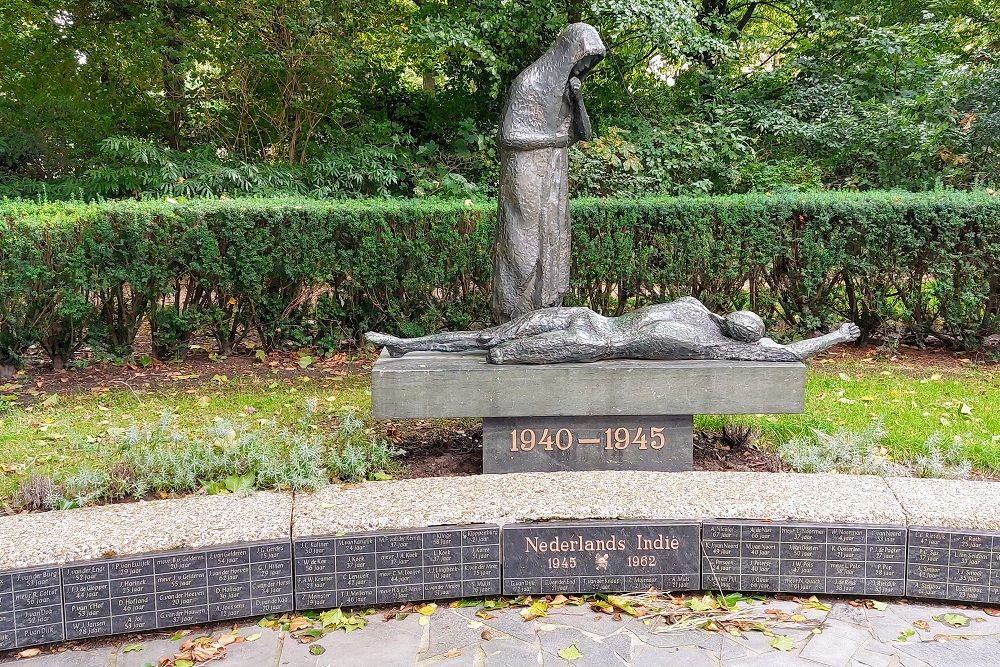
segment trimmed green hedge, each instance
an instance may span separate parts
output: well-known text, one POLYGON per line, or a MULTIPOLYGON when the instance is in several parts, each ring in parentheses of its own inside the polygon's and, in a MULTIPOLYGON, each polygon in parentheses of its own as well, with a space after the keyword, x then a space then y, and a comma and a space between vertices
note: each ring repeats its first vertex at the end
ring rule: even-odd
MULTIPOLYGON (((438 329, 475 326, 488 321, 489 246, 495 224, 495 205, 454 201, 324 201, 286 198, 172 202, 54 203, 0 202, 0 363, 10 370, 29 346, 39 343, 60 366, 86 341, 120 355, 129 354, 138 329, 148 321, 157 357, 181 355, 194 332, 212 333, 222 353, 229 353, 252 331, 267 346, 314 345, 331 348, 372 328, 413 335, 438 329)), ((851 318, 870 336, 892 329, 921 342, 930 334, 957 348, 972 349, 1000 330, 1000 198, 987 193, 823 193, 630 200, 574 200, 574 271, 569 302, 585 304, 607 314, 691 293, 717 310, 752 307, 772 322, 801 333, 851 318)))

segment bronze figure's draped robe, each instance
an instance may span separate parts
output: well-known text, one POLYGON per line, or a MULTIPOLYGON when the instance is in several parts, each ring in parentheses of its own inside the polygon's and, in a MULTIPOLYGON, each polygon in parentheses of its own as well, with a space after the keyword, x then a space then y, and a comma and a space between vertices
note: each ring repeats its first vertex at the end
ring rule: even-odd
POLYGON ((590 139, 590 122, 580 94, 581 81, 606 52, 597 30, 587 24, 575 22, 562 31, 549 51, 518 75, 511 85, 499 132, 499 144, 501 164, 497 238, 493 250, 494 271, 492 290, 492 308, 498 321, 503 322, 536 309, 560 305, 569 284, 570 256, 570 224, 568 204, 568 149, 577 139, 590 139))

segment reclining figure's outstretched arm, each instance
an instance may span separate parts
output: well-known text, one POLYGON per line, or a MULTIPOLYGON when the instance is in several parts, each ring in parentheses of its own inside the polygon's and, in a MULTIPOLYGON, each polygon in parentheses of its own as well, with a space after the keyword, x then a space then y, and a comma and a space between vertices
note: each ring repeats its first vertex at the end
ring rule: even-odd
POLYGON ((838 344, 855 340, 860 336, 860 330, 854 323, 845 323, 836 331, 826 335, 782 345, 766 338, 754 343, 744 343, 736 341, 710 346, 708 350, 709 358, 722 360, 745 361, 802 361, 826 350, 838 344))
POLYGON ((861 334, 860 328, 856 324, 848 322, 843 324, 834 332, 821 336, 791 343, 783 347, 789 350, 801 360, 814 356, 838 344, 857 340, 861 334))

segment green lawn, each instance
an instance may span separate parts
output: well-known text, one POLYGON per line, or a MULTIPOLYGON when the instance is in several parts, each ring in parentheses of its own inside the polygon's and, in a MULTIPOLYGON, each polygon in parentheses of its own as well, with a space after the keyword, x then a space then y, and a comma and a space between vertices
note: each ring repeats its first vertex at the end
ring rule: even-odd
MULTIPOLYGON (((765 415, 730 419, 751 423, 758 428, 765 443, 774 445, 814 429, 830 432, 841 430, 862 430, 876 418, 882 418, 887 435, 883 443, 893 460, 906 463, 923 452, 923 445, 935 431, 949 442, 957 440, 975 468, 982 472, 1000 473, 1000 371, 967 365, 932 366, 900 365, 889 361, 825 360, 811 366, 807 377, 806 412, 800 415, 765 415)), ((698 424, 709 427, 722 425, 721 418, 702 417, 698 424)))
POLYGON ((166 388, 138 394, 129 389, 111 389, 107 391, 41 395, 35 404, 27 408, 15 406, 0 414, 0 500, 9 497, 23 478, 34 473, 59 476, 95 460, 96 449, 133 424, 155 423, 164 412, 174 414, 178 427, 193 432, 209 427, 217 418, 249 422, 272 419, 281 424, 293 425, 302 417, 307 399, 316 399, 319 425, 328 427, 342 410, 353 407, 364 417, 370 415, 370 386, 366 377, 358 375, 318 379, 304 375, 296 378, 263 378, 250 374, 230 377, 218 375, 194 386, 177 389, 166 388))
MULTIPOLYGON (((34 473, 60 476, 95 460, 95 449, 134 423, 153 423, 166 411, 174 414, 180 426, 195 430, 210 426, 219 417, 250 422, 271 419, 290 426, 300 419, 307 399, 317 400, 320 428, 331 427, 340 411, 352 405, 363 415, 370 415, 370 390, 367 375, 267 377, 250 375, 183 377, 184 382, 162 381, 157 388, 138 393, 115 382, 86 392, 40 393, 29 406, 9 404, 0 415, 0 498, 7 498, 24 478, 34 473)), ((966 455, 980 472, 1000 473, 1000 371, 956 364, 924 366, 877 361, 827 359, 811 366, 808 376, 806 410, 804 415, 769 415, 726 418, 755 424, 764 443, 775 445, 815 428, 830 432, 841 429, 860 430, 880 416, 888 433, 884 443, 890 458, 904 463, 922 452, 923 442, 936 431, 949 441, 959 438, 966 455)), ((717 428, 724 422, 722 417, 699 417, 701 427, 717 428)))

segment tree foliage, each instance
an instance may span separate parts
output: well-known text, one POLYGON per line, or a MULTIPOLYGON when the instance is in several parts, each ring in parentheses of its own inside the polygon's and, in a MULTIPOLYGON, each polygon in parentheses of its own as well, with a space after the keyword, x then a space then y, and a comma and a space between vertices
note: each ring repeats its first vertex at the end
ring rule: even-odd
POLYGON ((492 195, 498 165, 492 139, 507 87, 516 73, 540 55, 567 21, 586 20, 599 27, 610 53, 586 85, 586 94, 599 139, 574 151, 574 182, 580 194, 738 192, 782 188, 924 188, 995 185, 998 179, 1000 10, 992 0, 657 0, 464 0, 8 0, 0 24, 0 192, 23 195, 104 197, 292 192, 322 196, 492 195))

